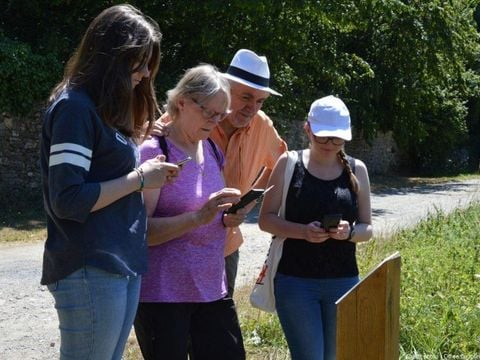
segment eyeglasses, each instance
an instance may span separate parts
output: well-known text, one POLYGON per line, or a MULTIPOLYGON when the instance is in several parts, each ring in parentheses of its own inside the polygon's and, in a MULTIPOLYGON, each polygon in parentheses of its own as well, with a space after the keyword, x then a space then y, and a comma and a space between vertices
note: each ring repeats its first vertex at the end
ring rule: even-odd
POLYGON ((314 135, 314 141, 320 144, 327 144, 329 140, 330 141, 335 145, 343 145, 345 142, 346 141, 342 139, 337 137, 319 137, 314 135))
POLYGON ((202 115, 205 119, 212 120, 216 122, 218 122, 222 120, 231 113, 231 110, 227 108, 226 112, 222 113, 218 113, 209 109, 208 109, 202 104, 195 99, 191 98, 192 102, 196 104, 202 111, 202 115))

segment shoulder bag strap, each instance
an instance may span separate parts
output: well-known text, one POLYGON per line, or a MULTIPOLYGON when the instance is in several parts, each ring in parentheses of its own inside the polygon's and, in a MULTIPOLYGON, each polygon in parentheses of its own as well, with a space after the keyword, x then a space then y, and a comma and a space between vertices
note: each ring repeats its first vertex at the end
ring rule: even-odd
POLYGON ((279 211, 279 216, 285 219, 285 205, 289 187, 292 177, 293 173, 298 157, 298 151, 287 151, 287 161, 284 176, 282 199, 281 205, 279 211))

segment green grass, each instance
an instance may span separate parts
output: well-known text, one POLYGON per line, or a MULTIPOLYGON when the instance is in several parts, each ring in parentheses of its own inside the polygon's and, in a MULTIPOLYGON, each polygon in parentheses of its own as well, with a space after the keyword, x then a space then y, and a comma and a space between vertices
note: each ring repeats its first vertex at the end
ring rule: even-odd
POLYGON ((276 315, 270 314, 251 307, 249 300, 251 286, 246 286, 235 291, 234 295, 238 314, 240 320, 245 346, 247 353, 247 359, 258 360, 271 359, 279 360, 290 359, 289 353, 283 333, 276 315))
MULTIPOLYGON (((401 231, 388 238, 376 239, 368 243, 359 245, 357 256, 362 275, 367 275, 383 258, 399 250, 402 258, 401 281, 400 349, 401 359, 473 359, 480 358, 480 222, 480 205, 476 204, 467 209, 455 211, 447 216, 441 212, 433 214, 413 229, 401 231)), ((276 317, 251 308, 247 303, 248 289, 244 289, 237 300, 239 313, 248 353, 252 355, 251 359, 286 359, 286 345, 276 317), (270 356, 276 351, 278 356, 270 356)))
POLYGON ((480 246, 480 205, 476 204, 465 210, 457 210, 447 216, 442 213, 433 214, 414 229, 399 232, 391 239, 366 244, 359 253, 359 258, 362 269, 371 268, 384 256, 396 250, 402 255, 400 335, 401 353, 404 359, 414 359, 418 354, 432 356, 439 359, 454 356, 461 358, 473 358, 480 354, 480 264, 479 260, 480 246))
POLYGON ((27 194, 9 193, 4 188, 0 188, 0 203, 5 204, 0 210, 0 243, 8 243, 23 242, 43 240, 46 238, 46 224, 41 195, 35 192, 27 194))

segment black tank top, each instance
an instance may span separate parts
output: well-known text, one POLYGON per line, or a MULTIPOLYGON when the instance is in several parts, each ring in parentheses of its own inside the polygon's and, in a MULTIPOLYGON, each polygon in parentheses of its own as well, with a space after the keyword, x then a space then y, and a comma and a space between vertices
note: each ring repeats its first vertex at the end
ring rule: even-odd
MULTIPOLYGON (((342 213, 342 219, 349 221, 351 225, 358 219, 357 195, 350 188, 350 179, 345 169, 340 176, 333 180, 322 180, 310 174, 304 165, 302 158, 303 151, 299 151, 298 159, 293 174, 286 200, 286 220, 306 224, 316 220, 321 221, 323 215, 331 213, 342 213)), ((303 239, 295 239, 287 238, 284 243, 282 257, 277 271, 283 274, 307 278, 333 278, 358 276, 358 269, 355 254, 356 247, 354 242, 329 239, 319 244, 309 242, 303 239)), ((349 157, 349 163, 354 171, 354 159, 349 157)))

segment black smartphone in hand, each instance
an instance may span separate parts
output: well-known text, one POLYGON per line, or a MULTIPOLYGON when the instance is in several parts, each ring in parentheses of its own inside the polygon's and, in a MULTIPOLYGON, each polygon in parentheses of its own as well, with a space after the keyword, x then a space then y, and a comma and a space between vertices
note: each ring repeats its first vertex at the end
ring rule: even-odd
POLYGON ((273 185, 265 189, 252 189, 245 194, 241 197, 239 202, 233 205, 227 210, 224 212, 229 213, 235 213, 240 209, 244 207, 250 203, 251 202, 257 199, 271 189, 274 185, 273 185))
POLYGON ((324 231, 329 231, 330 228, 336 228, 339 224, 342 218, 342 214, 336 213, 338 214, 328 214, 324 215, 322 221, 321 220, 322 227, 326 230, 324 231))
POLYGON ((175 163, 177 164, 174 165, 180 166, 193 159, 189 156, 187 156, 187 157, 175 163))

